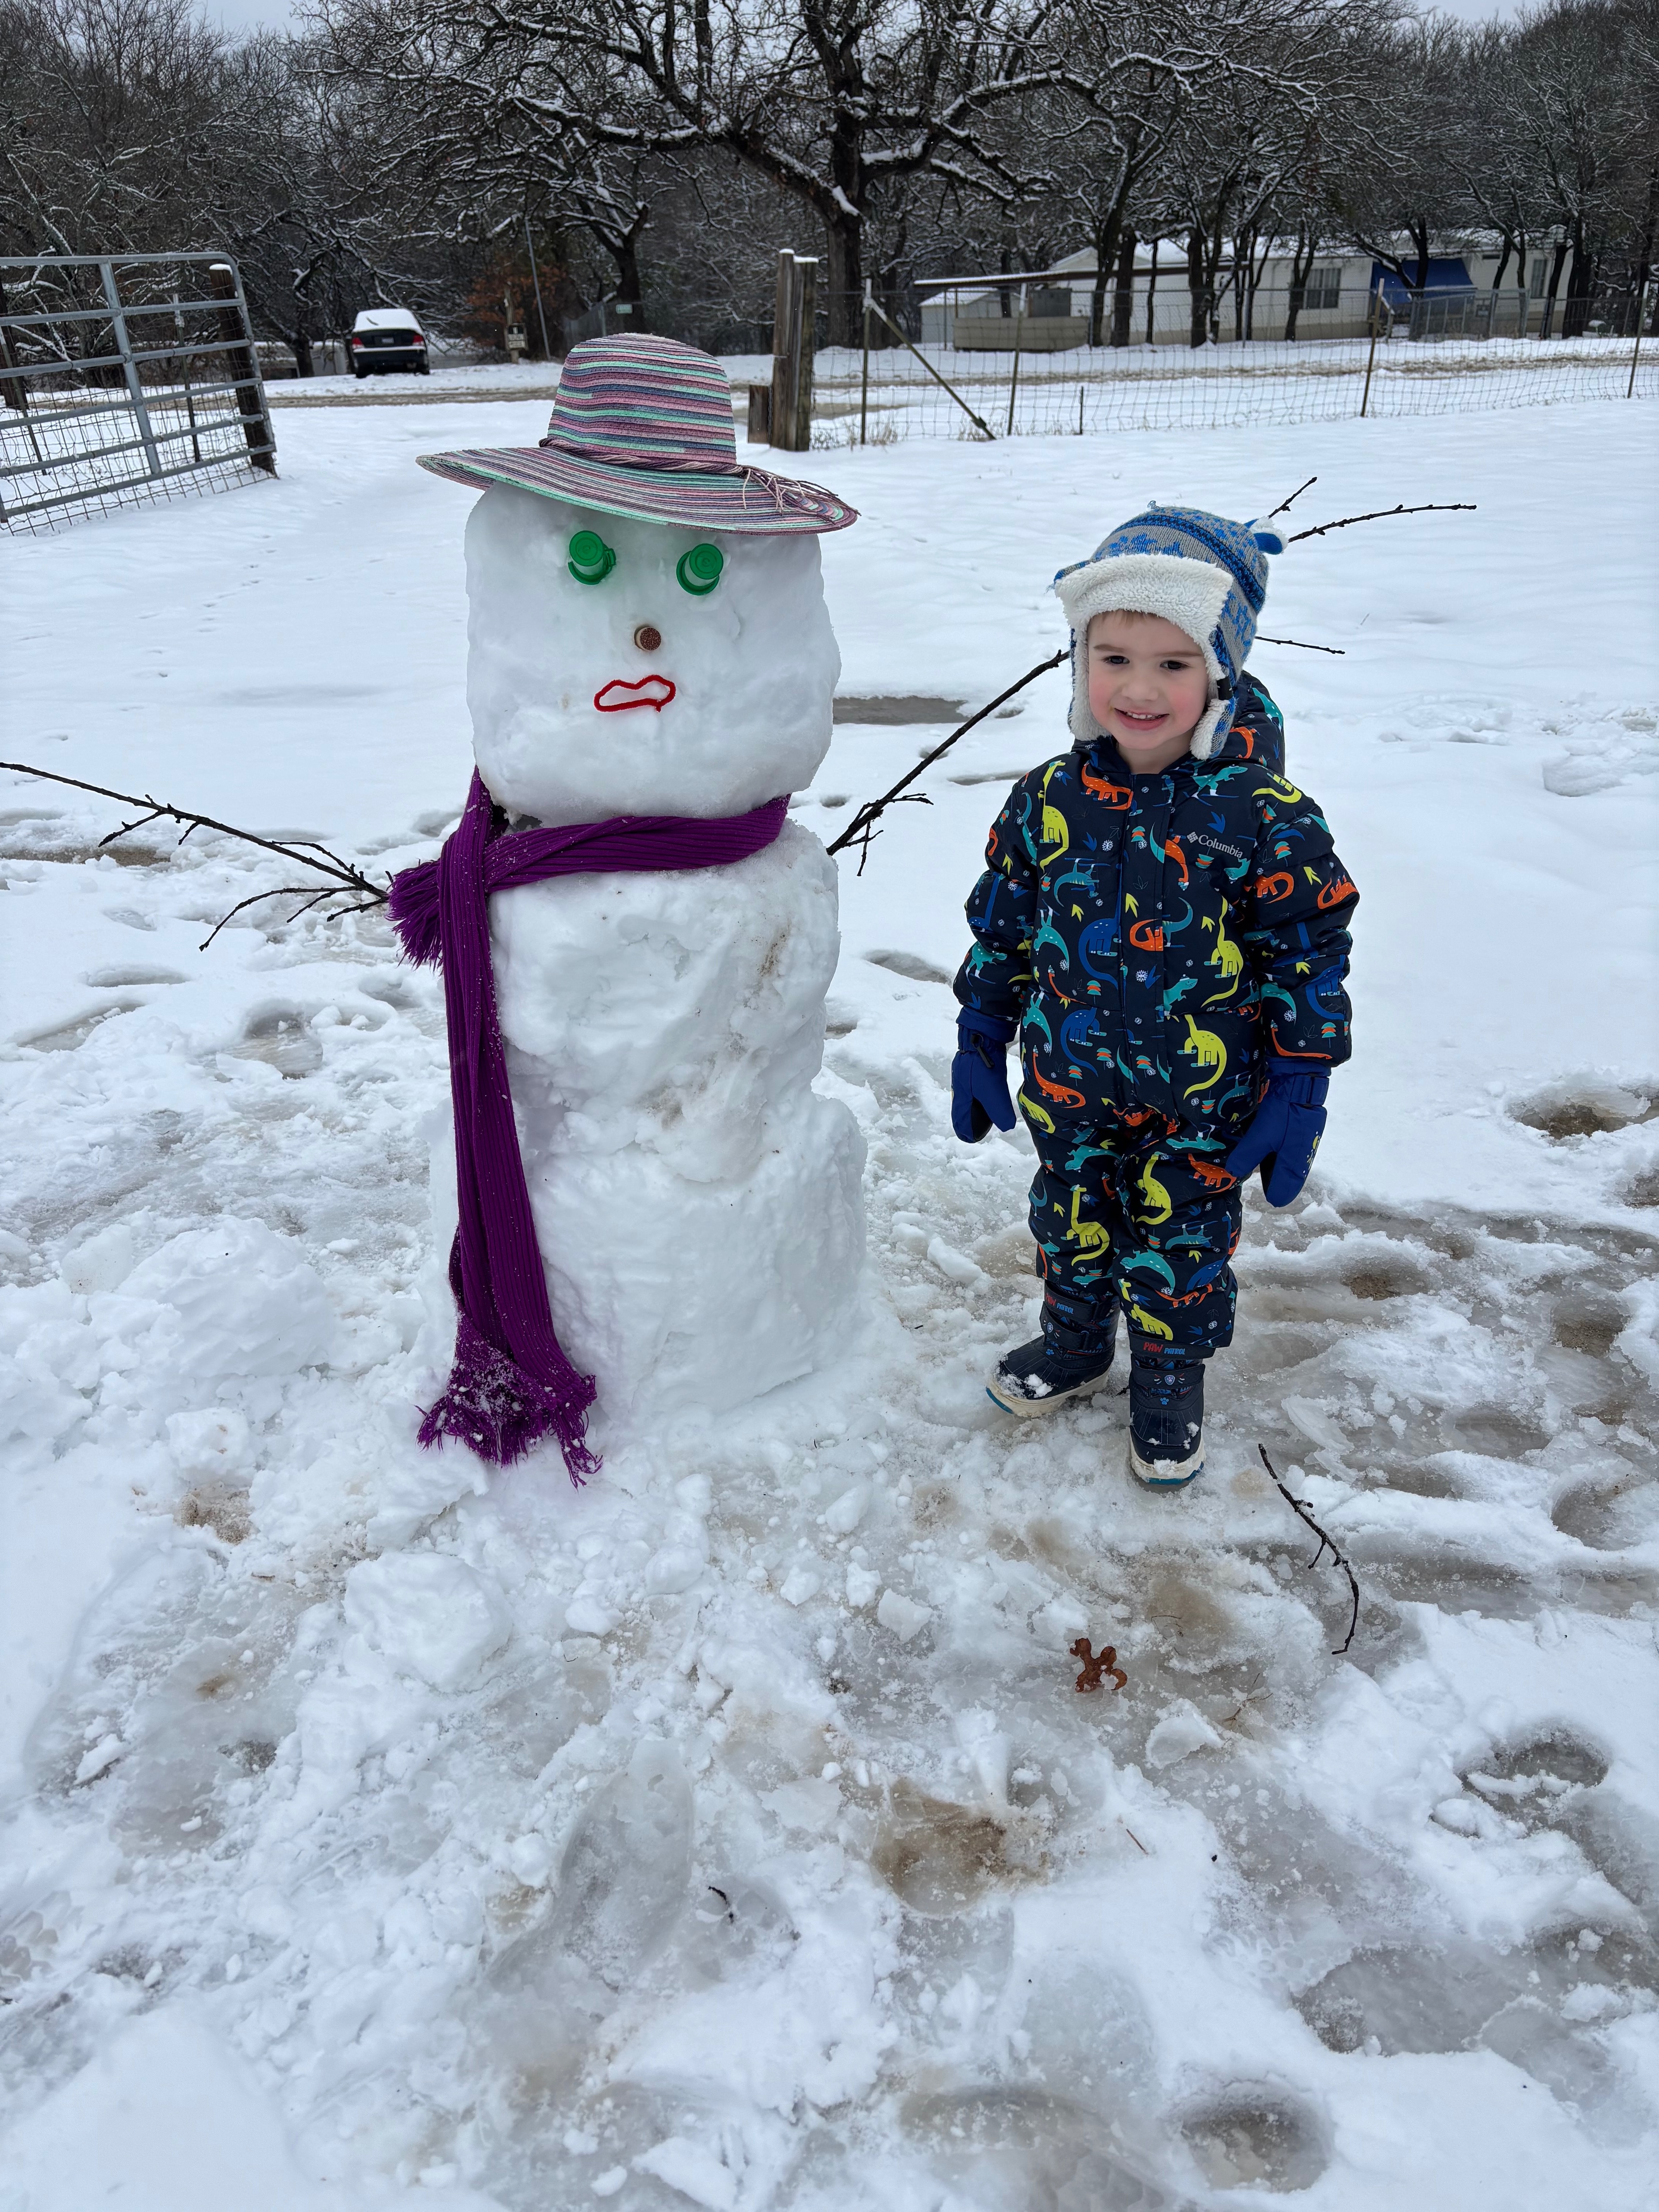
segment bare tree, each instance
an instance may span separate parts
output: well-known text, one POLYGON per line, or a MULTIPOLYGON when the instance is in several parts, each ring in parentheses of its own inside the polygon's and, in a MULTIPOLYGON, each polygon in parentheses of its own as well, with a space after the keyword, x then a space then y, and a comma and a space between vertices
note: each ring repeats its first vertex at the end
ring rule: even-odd
POLYGON ((1534 192, 1556 234, 1547 281, 1544 331, 1553 331, 1563 273, 1567 280, 1562 335, 1578 335, 1585 327, 1604 256, 1620 242, 1635 247, 1638 233, 1645 234, 1637 255, 1644 265, 1651 248, 1656 180, 1659 176, 1659 82, 1653 67, 1655 9, 1607 4, 1607 0, 1557 0, 1524 18, 1506 56, 1504 80, 1513 131, 1531 155, 1534 192))
POLYGON ((1074 67, 1087 88, 1080 94, 1064 88, 1049 101, 1047 128, 1055 144, 1056 191, 1093 252, 1095 273, 1090 307, 1090 343, 1105 342, 1108 284, 1115 284, 1109 341, 1116 346, 1128 343, 1138 221, 1145 233, 1173 136, 1206 80, 1219 75, 1217 46, 1200 36, 1171 45, 1166 24, 1138 20, 1133 9, 1115 15, 1086 5, 1068 11, 1061 27, 1074 67))
POLYGON ((345 68, 372 67, 387 84, 434 81, 471 100, 496 102, 501 144, 573 140, 591 156, 601 149, 662 156, 723 149, 748 164, 823 233, 836 333, 851 336, 864 277, 864 227, 883 192, 922 174, 954 180, 963 191, 1018 195, 1024 185, 992 144, 988 117, 1058 74, 1040 43, 1048 0, 693 0, 689 10, 670 0, 319 0, 345 68))
POLYGON ((1376 15, 1364 6, 1327 7, 1319 0, 1295 0, 1282 8, 1266 1, 1230 50, 1227 67, 1200 104, 1188 105, 1170 139, 1165 191, 1184 236, 1191 345, 1220 337, 1224 277, 1233 296, 1235 337, 1249 335, 1254 299, 1263 266, 1289 210, 1301 207, 1304 239, 1310 228, 1304 210, 1310 180, 1322 173, 1331 142, 1347 146, 1368 131, 1365 42, 1354 33, 1370 29, 1376 15))
POLYGON ((1411 292, 1427 287, 1432 237, 1463 227, 1468 215, 1452 149, 1462 134, 1468 27, 1449 17, 1430 16, 1408 21, 1377 39, 1372 55, 1380 128, 1352 149, 1347 161, 1332 173, 1331 198, 1334 214, 1346 234, 1411 292))
POLYGON ((0 14, 0 230, 13 251, 68 254, 173 247, 186 230, 222 135, 216 96, 225 41, 195 17, 189 0, 11 0, 0 14))

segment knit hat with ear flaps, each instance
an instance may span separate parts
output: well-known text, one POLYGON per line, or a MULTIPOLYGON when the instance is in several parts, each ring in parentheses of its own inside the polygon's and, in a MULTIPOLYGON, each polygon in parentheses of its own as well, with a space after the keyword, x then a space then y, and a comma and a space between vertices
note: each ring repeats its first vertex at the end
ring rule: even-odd
POLYGON ((1112 532, 1088 560, 1059 572, 1054 585, 1072 628, 1074 692, 1069 726, 1079 743, 1090 744, 1103 734, 1089 706, 1086 636, 1090 619, 1104 611, 1133 611, 1164 617, 1201 647, 1211 682, 1212 699, 1190 741, 1191 755, 1200 761, 1211 758, 1231 727, 1235 686, 1249 650, 1266 594, 1268 555, 1283 552, 1287 540, 1270 521, 1238 523, 1206 511, 1153 504, 1112 532))

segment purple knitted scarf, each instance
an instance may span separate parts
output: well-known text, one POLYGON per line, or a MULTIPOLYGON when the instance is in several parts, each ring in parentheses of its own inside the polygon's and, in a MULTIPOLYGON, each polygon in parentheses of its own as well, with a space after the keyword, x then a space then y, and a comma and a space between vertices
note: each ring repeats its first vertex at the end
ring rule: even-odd
POLYGON ((585 1440, 586 1414, 595 1396, 594 1380, 573 1368, 555 1333, 514 1122, 494 987, 487 904, 489 893, 572 873, 680 870, 726 865, 762 850, 777 839, 787 810, 784 796, 739 817, 711 819, 635 817, 507 833, 499 827, 490 797, 475 771, 464 815, 437 859, 398 873, 391 888, 390 913, 407 957, 419 965, 441 961, 444 975, 459 1206, 449 1273, 458 1311, 456 1349, 447 1387, 421 1423, 420 1441, 429 1447, 453 1435, 491 1463, 509 1464, 549 1433, 557 1437, 574 1484, 599 1464, 585 1440))

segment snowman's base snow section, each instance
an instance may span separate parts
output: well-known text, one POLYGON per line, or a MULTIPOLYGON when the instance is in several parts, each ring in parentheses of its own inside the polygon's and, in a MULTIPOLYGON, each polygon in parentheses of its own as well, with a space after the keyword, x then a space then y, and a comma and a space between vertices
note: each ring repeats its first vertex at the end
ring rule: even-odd
MULTIPOLYGON (((1210 1366, 1206 1477, 1176 1499, 1143 1494, 1125 1473, 1126 1402, 1109 1394, 1016 1425, 985 1401, 983 1376, 1035 1317, 1023 1141, 950 1135, 951 970, 998 777, 1040 758, 1060 716, 988 724, 842 884, 843 951, 817 1097, 852 1115, 866 1146, 868 1321, 833 1366, 716 1415, 682 1407, 610 1443, 603 1476, 574 1494, 551 1449, 501 1474, 413 1437, 453 1340, 427 1163, 445 1152, 441 991, 368 915, 330 933, 261 908, 198 957, 207 921, 276 877, 210 838, 95 852, 109 816, 16 781, 4 830, 14 1045, 4 1058, 0 1729, 6 1820, 0 1887, 0 2203, 6 2210, 567 2212, 1117 2212, 1285 2201, 1333 2212, 1647 2212, 1659 2129, 1658 1115, 1639 963, 1656 747, 1632 647, 1647 615, 1639 578, 1606 549, 1644 543, 1651 453, 1613 442, 1608 407, 1499 423, 1350 424, 1137 447, 1030 441, 1015 464, 960 447, 873 453, 843 485, 869 515, 830 583, 854 691, 990 695, 1042 649, 1042 613, 975 654, 983 545, 1037 577, 1149 489, 1253 514, 1316 467, 1339 511, 1434 495, 1480 498, 1479 536, 1385 541, 1286 583, 1279 628, 1352 650, 1280 677, 1293 762, 1340 826, 1368 891, 1355 982, 1361 1054, 1338 1079, 1313 1187, 1284 1214, 1247 1192, 1237 1340, 1210 1366), (1258 1443, 1356 1565, 1364 1603, 1347 1658, 1348 1594, 1260 1468, 1258 1443), (1079 1696, 1075 1643, 1122 1670, 1079 1696), (905 603, 920 532, 939 599, 905 603), (1561 677, 1564 623, 1596 672, 1561 677)), ((223 817, 364 841, 386 868, 430 856, 458 794, 459 699, 392 709, 432 742, 352 750, 365 690, 456 659, 453 538, 369 605, 339 586, 350 546, 398 521, 410 439, 302 413, 270 495, 125 515, 4 553, 21 726, 84 732, 52 756, 113 784, 123 753, 223 817), (296 715, 270 615, 279 592, 346 703, 296 715), (94 621, 113 665, 173 677, 100 695, 76 641, 94 621), (234 749, 210 684, 221 651, 246 724, 234 749), (337 666, 326 620, 351 607, 337 666)), ((845 726, 800 821, 891 782, 895 729, 845 726)))
POLYGON ((498 999, 537 1230, 561 1337, 577 1364, 599 1379, 598 1437, 677 1415, 719 1413, 830 1363, 854 1328, 863 1249, 860 1130, 843 1102, 814 1092, 823 1051, 822 1006, 838 952, 836 870, 816 838, 787 822, 774 845, 721 869, 568 879, 496 896, 492 914, 498 999))

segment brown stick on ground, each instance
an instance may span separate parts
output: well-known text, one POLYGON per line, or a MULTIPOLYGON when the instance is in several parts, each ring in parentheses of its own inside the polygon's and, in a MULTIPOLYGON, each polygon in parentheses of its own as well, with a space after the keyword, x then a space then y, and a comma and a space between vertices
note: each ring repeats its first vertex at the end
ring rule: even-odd
POLYGON ((1257 1446, 1262 1462, 1279 1491, 1306 1527, 1318 1538, 1319 1548, 1307 1566, 1310 1569, 1317 1565, 1328 1548, 1334 1563, 1346 1575, 1352 1594, 1352 1612, 1347 1633, 1342 1644, 1334 1650, 1332 1656, 1345 1656, 1351 1647, 1357 1628, 1359 1609, 1359 1590, 1351 1564, 1313 1516, 1305 1501, 1296 1498, 1279 1478, 1263 1445, 1257 1446))
POLYGON ((1079 1693, 1091 1692, 1102 1688, 1104 1677, 1109 1674, 1114 1679, 1115 1688, 1121 1692, 1127 1685, 1127 1674, 1116 1663, 1115 1646, 1103 1645, 1098 1656, 1092 1654, 1090 1639, 1085 1637, 1078 1639, 1071 1648, 1071 1655, 1083 1662, 1082 1671, 1076 1679, 1076 1688, 1079 1693))

